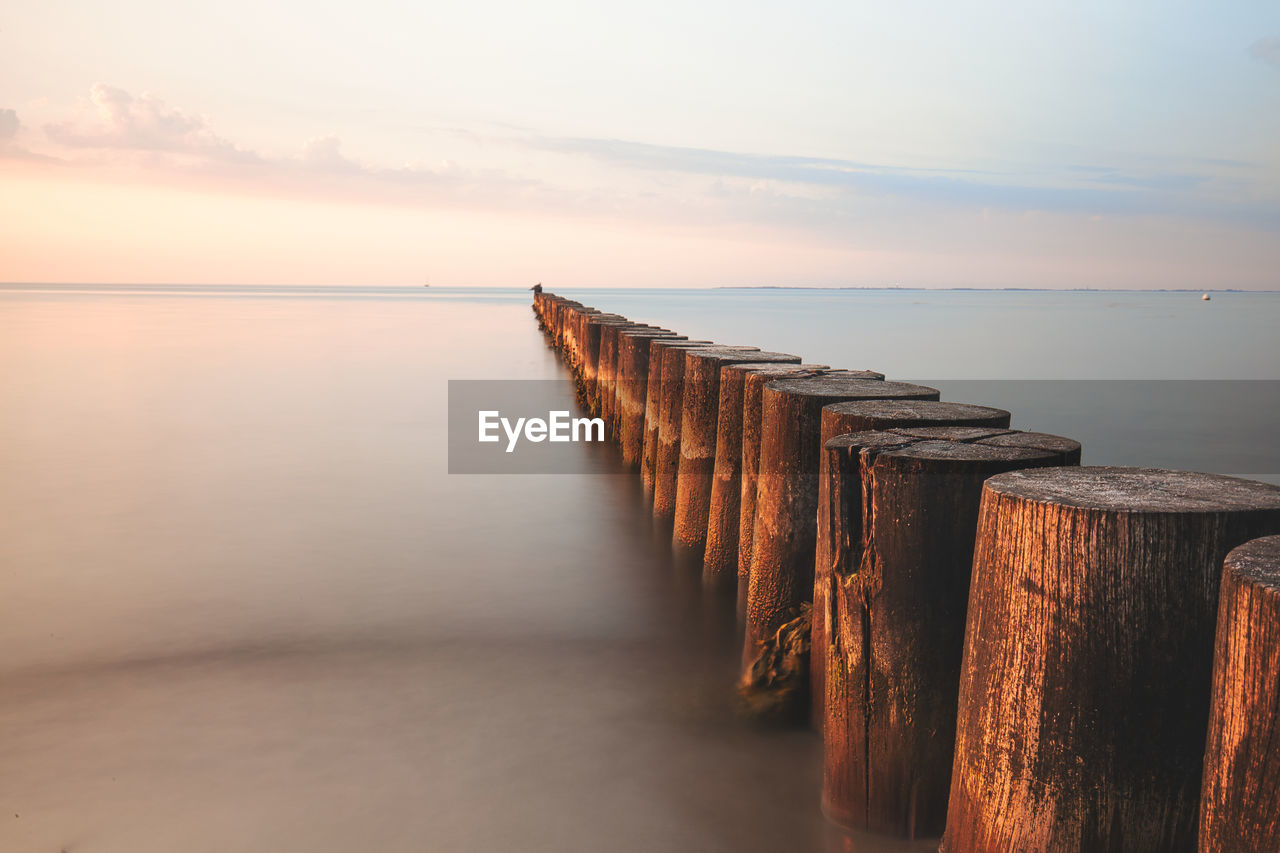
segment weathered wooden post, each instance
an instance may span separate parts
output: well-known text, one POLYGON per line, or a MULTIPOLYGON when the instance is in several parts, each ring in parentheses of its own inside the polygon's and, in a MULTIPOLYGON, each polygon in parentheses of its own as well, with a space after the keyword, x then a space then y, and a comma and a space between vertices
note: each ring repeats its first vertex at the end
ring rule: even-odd
POLYGON ((755 351, 745 352, 727 352, 722 350, 690 349, 685 352, 684 382, 674 522, 674 542, 698 558, 702 558, 707 532, 717 435, 720 368, 730 362, 750 363, 800 364, 801 357, 783 353, 755 351))
POLYGON ((621 315, 611 314, 600 314, 587 318, 583 336, 581 377, 580 381, 584 404, 588 412, 594 416, 599 410, 598 381, 600 347, 603 328, 613 324, 626 324, 631 322, 621 315))
POLYGON ((1003 473, 984 485, 973 566, 959 697, 958 729, 944 847, 950 853, 998 850, 1182 851, 1195 849, 1220 572, 1227 551, 1251 539, 1280 531, 1280 487, 1211 474, 1128 468, 1059 468, 1003 473))
POLYGON ((543 298, 542 314, 540 316, 540 327, 547 335, 554 347, 554 340, 553 329, 555 312, 559 303, 564 299, 556 294, 546 293, 543 298))
POLYGON ((622 442, 621 430, 624 404, 628 393, 624 383, 630 378, 624 374, 626 356, 625 349, 627 345, 626 336, 630 334, 648 339, 657 338, 669 338, 687 341, 687 337, 662 328, 649 326, 641 329, 620 329, 615 342, 614 351, 614 377, 612 385, 612 402, 609 408, 610 417, 606 422, 610 433, 621 449, 622 442))
POLYGON ((597 396, 599 400, 599 416, 604 420, 609 437, 616 441, 616 432, 614 428, 614 416, 616 400, 615 382, 619 333, 624 329, 635 330, 655 330, 655 327, 640 323, 628 323, 624 324, 607 324, 602 328, 600 350, 597 367, 597 396))
POLYGON ((1280 536, 1270 536, 1238 546, 1227 555, 1222 577, 1216 636, 1208 734, 1199 815, 1199 853, 1233 853, 1237 851, 1280 851, 1280 536))
POLYGON ((816 533, 821 409, 826 404, 863 399, 938 399, 937 390, 914 384, 876 380, 835 378, 824 376, 775 380, 765 386, 761 400, 761 440, 743 658, 745 675, 760 652, 761 643, 771 639, 780 626, 796 616, 799 606, 812 599, 816 533))
MULTIPOLYGON (((749 594, 751 567, 754 553, 754 536, 761 440, 762 397, 765 385, 777 378, 762 371, 754 371, 744 376, 742 426, 742 466, 739 517, 738 556, 738 616, 745 624, 749 594)), ((875 370, 822 370, 820 375, 832 379, 863 379, 873 381, 883 381, 884 375, 875 370)))
MULTIPOLYGON (((654 448, 653 514, 660 520, 673 520, 675 511, 684 399, 684 375, 686 350, 675 347, 665 347, 662 352, 661 382, 658 427, 654 448)), ((705 350, 732 353, 759 352, 753 348, 712 345, 705 350)))
POLYGON ((623 329, 619 331, 616 365, 615 392, 616 402, 615 409, 616 432, 624 464, 630 468, 639 467, 643 443, 645 402, 646 397, 650 343, 655 338, 676 341, 686 341, 688 337, 667 331, 623 329))
POLYGON ((938 836, 944 829, 954 746, 957 696, 975 532, 983 480, 1009 470, 1078 463, 1080 444, 1062 437, 1008 432, 999 446, 973 436, 983 429, 932 428, 933 439, 913 437, 909 430, 860 432, 835 436, 827 444, 831 528, 837 533, 828 572, 815 584, 814 636, 824 638, 826 689, 821 696, 824 761, 823 811, 832 819, 849 827, 909 838, 938 836))
POLYGON ((596 308, 585 307, 575 311, 571 317, 567 333, 568 343, 568 355, 566 359, 574 374, 576 380, 580 380, 581 376, 583 356, 583 334, 589 317, 601 314, 596 308))
POLYGON ((721 366, 715 450, 704 560, 704 583, 709 587, 731 588, 736 583, 738 567, 739 518, 742 486, 743 403, 746 374, 751 373, 764 374, 774 378, 812 376, 829 369, 827 365, 810 364, 782 365, 768 363, 748 362, 744 363, 727 363, 721 366))
MULTIPOLYGON (((855 401, 833 404, 823 407, 820 424, 820 441, 825 449, 830 440, 841 434, 908 427, 936 426, 953 427, 983 427, 1007 430, 1012 416, 1006 410, 961 403, 948 403, 935 400, 911 400, 893 399, 855 401)), ((819 457, 818 495, 815 544, 813 628, 811 647, 811 692, 815 726, 820 726, 824 710, 825 657, 829 626, 823 616, 829 609, 828 586, 836 555, 832 546, 834 541, 830 495, 830 450, 824 450, 819 457)), ((941 435, 951 440, 963 440, 960 433, 948 432, 941 435)))
POLYGON ((689 341, 673 341, 665 339, 655 339, 650 342, 644 418, 643 440, 641 454, 641 476, 645 494, 651 494, 653 490, 657 450, 657 437, 660 423, 663 353, 664 349, 671 347, 684 349, 705 347, 715 345, 710 341, 703 340, 689 341))

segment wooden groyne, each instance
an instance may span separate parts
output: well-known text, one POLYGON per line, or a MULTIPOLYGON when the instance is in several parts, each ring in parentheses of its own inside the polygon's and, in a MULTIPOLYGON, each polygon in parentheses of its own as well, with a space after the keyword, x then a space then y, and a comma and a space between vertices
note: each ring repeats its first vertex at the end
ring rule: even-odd
POLYGON ((534 312, 576 381, 583 407, 604 418, 627 466, 638 470, 656 517, 669 521, 673 547, 695 555, 708 590, 735 591, 742 623, 741 706, 755 718, 814 725, 824 740, 823 810, 832 821, 853 829, 902 838, 935 838, 945 851, 1280 851, 1280 488, 1237 478, 1150 469, 1081 467, 1081 446, 1070 438, 1014 430, 1009 411, 940 400, 936 389, 887 380, 878 372, 801 363, 801 356, 696 340, 545 292, 534 292, 534 312))

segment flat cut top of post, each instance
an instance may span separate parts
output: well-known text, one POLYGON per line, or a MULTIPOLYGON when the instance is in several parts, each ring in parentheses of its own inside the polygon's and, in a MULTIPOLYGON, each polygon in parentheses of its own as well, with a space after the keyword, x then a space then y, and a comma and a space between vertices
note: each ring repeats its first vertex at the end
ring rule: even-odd
MULTIPOLYGON (((954 441, 974 441, 982 439, 1002 437, 1011 431, 1007 429, 991 427, 930 426, 932 427, 887 427, 897 434, 925 439, 942 439, 954 441)), ((1078 442, 1072 442, 1077 448, 1078 442)), ((1062 441, 1072 441, 1067 438, 1062 441)))
POLYGON ((965 427, 935 427, 922 429, 913 428, 887 429, 842 434, 826 441, 825 447, 829 449, 848 448, 877 451, 881 454, 960 463, 968 461, 987 462, 1005 460, 1060 459, 1079 451, 1079 443, 1064 437, 1040 433, 965 427))
POLYGON ((897 419, 917 421, 937 420, 941 426, 945 422, 986 419, 1011 415, 1006 410, 972 404, 921 400, 890 399, 885 400, 851 401, 827 405, 824 409, 839 414, 849 414, 887 420, 897 419))
POLYGON ((1057 457, 1056 452, 1030 447, 1002 447, 979 442, 969 442, 938 440, 917 440, 892 450, 885 451, 882 455, 954 462, 977 461, 1014 461, 1057 457))
POLYGON ((1159 469, 1096 466, 1024 470, 1005 473, 989 479, 985 486, 991 491, 1041 503, 1117 512, 1142 513, 1207 513, 1280 508, 1280 487, 1259 482, 1215 474, 1159 469))
POLYGON ((826 369, 822 375, 831 378, 855 379, 880 380, 885 380, 885 375, 879 372, 870 370, 838 369, 826 369))
POLYGON ((588 314, 587 322, 591 324, 607 324, 626 323, 630 322, 627 318, 622 315, 607 313, 588 314))
POLYGON ((731 362, 723 365, 723 370, 743 372, 758 373, 767 375, 776 374, 780 376, 784 376, 797 371, 820 371, 829 369, 828 365, 766 362, 747 362, 743 363, 731 362))
POLYGON ((862 396, 873 398, 915 396, 926 394, 938 394, 937 390, 912 383, 892 382, 868 378, 853 378, 825 374, 813 377, 774 380, 766 385, 767 389, 794 396, 821 399, 846 400, 852 397, 862 396))
POLYGON ((675 333, 668 330, 662 329, 640 328, 641 329, 625 328, 619 331, 619 335, 632 338, 671 338, 681 340, 686 340, 685 336, 680 336, 675 333))
POLYGON ((670 339, 667 343, 662 343, 661 346, 678 346, 688 348, 705 348, 717 345, 710 341, 704 340, 689 340, 683 337, 670 339))
POLYGON ((1079 452, 1081 443, 1071 439, 1056 435, 1038 432, 1010 431, 984 438, 981 443, 994 446, 1017 447, 1034 447, 1042 449, 1051 449, 1064 453, 1079 452))
POLYGON ((790 354, 734 348, 703 348, 686 350, 686 358, 714 359, 722 363, 728 363, 736 361, 759 363, 799 363, 800 357, 790 354))
POLYGON ((1280 534, 1253 540, 1237 547, 1228 554, 1225 563, 1226 570, 1235 574, 1252 585, 1258 586, 1274 592, 1280 592, 1280 534))

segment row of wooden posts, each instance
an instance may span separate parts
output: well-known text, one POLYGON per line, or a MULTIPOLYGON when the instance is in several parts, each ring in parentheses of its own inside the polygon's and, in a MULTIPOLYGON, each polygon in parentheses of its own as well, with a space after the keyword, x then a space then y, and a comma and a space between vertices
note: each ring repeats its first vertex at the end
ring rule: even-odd
POLYGON ((1212 474, 1134 468, 1080 467, 1080 444, 1064 437, 1012 430, 1008 411, 940 400, 938 391, 871 372, 803 363, 799 356, 699 341, 538 290, 533 305, 541 324, 575 376, 586 409, 603 418, 627 465, 638 469, 657 517, 671 520, 675 546, 699 557, 707 586, 736 589, 745 634, 741 688, 746 706, 756 714, 810 719, 824 739, 823 812, 847 827, 906 838, 939 837, 945 851, 1280 851, 1280 535, 1280 487, 1212 474))

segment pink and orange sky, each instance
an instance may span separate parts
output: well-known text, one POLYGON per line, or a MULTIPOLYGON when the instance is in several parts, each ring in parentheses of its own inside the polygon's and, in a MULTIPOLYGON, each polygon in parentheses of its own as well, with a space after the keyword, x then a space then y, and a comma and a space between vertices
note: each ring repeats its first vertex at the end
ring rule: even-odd
POLYGON ((1187 3, 957 4, 651 3, 629 9, 578 2, 400 5, 229 1, 196 11, 152 0, 129 0, 109 7, 70 0, 11 10, 0 29, 0 198, 0 281, 191 283, 626 286, 720 285, 1280 288, 1280 8, 1270 3, 1187 3))

